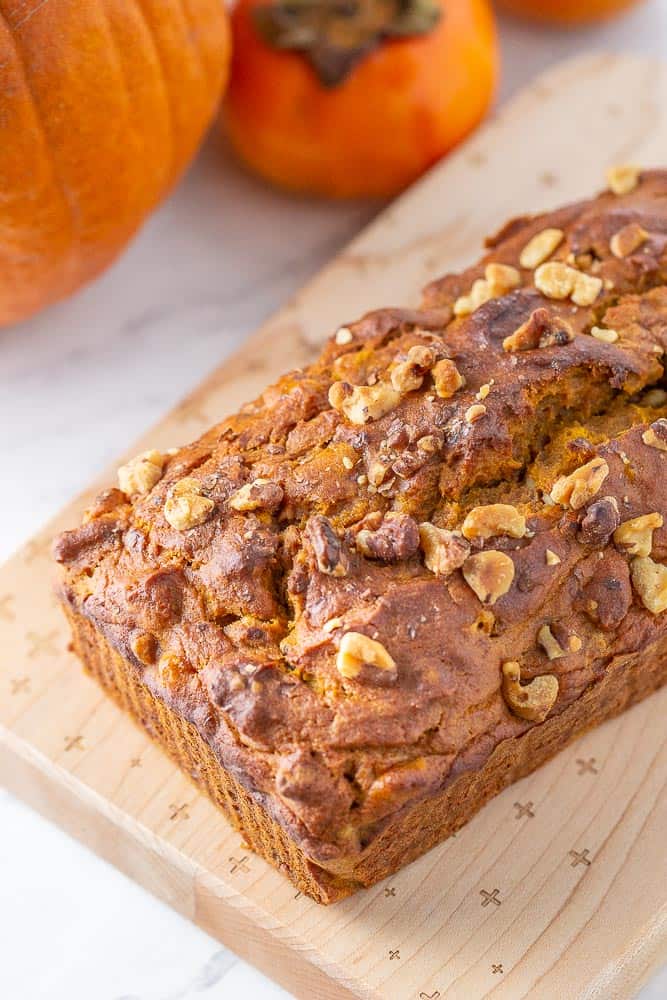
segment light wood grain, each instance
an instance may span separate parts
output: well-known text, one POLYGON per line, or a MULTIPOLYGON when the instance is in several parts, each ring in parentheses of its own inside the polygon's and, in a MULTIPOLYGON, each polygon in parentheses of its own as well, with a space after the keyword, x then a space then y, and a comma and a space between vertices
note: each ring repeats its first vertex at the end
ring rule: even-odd
MULTIPOLYGON (((98 482, 0 571, 0 774, 9 788, 301 997, 426 998, 617 998, 631 996, 667 950, 667 749, 667 690, 587 736, 544 768, 499 796, 459 834, 386 882, 328 909, 315 905, 249 852, 212 806, 83 675, 67 648, 68 637, 50 589, 49 541, 55 531, 73 524, 98 482)), ((331 328, 373 306, 416 302, 420 286, 431 276, 475 259, 483 236, 515 212, 552 206, 598 188, 607 164, 630 160, 651 166, 667 161, 667 70, 657 65, 625 58, 595 57, 566 64, 542 78, 456 154, 397 202, 222 368, 136 446, 165 447, 185 441, 255 393, 282 369, 307 363, 331 328)))

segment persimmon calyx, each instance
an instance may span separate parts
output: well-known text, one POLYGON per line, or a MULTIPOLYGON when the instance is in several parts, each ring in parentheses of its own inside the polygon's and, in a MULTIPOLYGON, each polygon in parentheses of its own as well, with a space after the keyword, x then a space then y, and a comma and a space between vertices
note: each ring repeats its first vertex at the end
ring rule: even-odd
POLYGON ((308 60, 323 86, 331 88, 343 82, 359 61, 386 39, 423 35, 432 31, 440 20, 441 10, 436 0, 271 0, 253 8, 253 16, 256 29, 265 42, 274 49, 299 51, 308 60))

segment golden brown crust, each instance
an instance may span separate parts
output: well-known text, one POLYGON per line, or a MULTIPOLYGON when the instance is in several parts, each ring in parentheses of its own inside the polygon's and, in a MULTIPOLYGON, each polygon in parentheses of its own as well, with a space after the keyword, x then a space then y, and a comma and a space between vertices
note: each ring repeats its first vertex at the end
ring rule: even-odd
POLYGON ((331 871, 351 871, 393 820, 446 791, 462 773, 482 773, 497 747, 539 741, 539 729, 582 706, 619 657, 664 648, 667 619, 661 608, 660 573, 633 560, 650 557, 659 567, 667 557, 664 421, 667 416, 663 361, 667 338, 667 173, 646 172, 626 196, 611 194, 504 227, 481 264, 428 286, 422 310, 381 310, 343 328, 310 369, 288 374, 258 399, 178 453, 150 459, 163 475, 142 493, 107 492, 79 528, 60 537, 55 554, 65 567, 61 592, 75 614, 88 620, 168 709, 192 723, 216 756, 314 863, 331 871), (646 514, 659 514, 639 556, 619 541, 618 526, 646 514), (624 257, 611 249, 613 235, 636 225, 648 236, 624 257), (527 719, 516 712, 532 679, 548 677, 530 690, 549 693, 527 719), (340 655, 341 640, 351 632, 373 640, 362 663, 356 642, 351 661, 340 655), (511 699, 503 696, 503 664, 516 662, 511 699))

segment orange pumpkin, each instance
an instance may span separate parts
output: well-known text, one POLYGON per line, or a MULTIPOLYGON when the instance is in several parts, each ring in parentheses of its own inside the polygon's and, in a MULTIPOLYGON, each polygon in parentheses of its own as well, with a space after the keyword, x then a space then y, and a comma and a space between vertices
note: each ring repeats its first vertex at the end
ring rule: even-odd
POLYGON ((343 197, 392 195, 406 186, 476 126, 491 101, 497 72, 497 50, 494 18, 488 0, 325 0, 239 0, 232 14, 233 57, 231 78, 225 105, 225 116, 230 139, 246 163, 270 181, 293 190, 343 197))
POLYGON ((639 0, 500 0, 500 5, 511 13, 537 20, 565 26, 575 26, 611 17, 637 3, 639 0))
POLYGON ((221 0, 0 0, 0 325, 12 323, 65 296, 99 273, 112 261, 190 161, 213 114, 227 73, 229 44, 227 16, 221 0))

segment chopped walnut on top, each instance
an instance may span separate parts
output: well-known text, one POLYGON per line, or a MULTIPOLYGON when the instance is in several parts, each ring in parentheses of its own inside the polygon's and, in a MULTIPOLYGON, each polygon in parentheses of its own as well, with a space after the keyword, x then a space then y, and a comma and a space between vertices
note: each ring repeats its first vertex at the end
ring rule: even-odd
POLYGON ((164 516, 168 523, 177 530, 186 530, 201 525, 207 520, 215 505, 211 499, 201 495, 201 484, 195 478, 187 477, 177 482, 171 487, 164 506, 164 516))
POLYGON ((485 540, 491 537, 503 535, 521 539, 526 533, 526 519, 513 505, 498 503, 496 504, 484 505, 473 508, 465 517, 461 530, 463 536, 469 540, 485 540))
POLYGON ((632 583, 643 604, 652 614, 657 615, 667 610, 667 566, 653 561, 650 557, 638 557, 632 560, 631 571, 632 583))
POLYGON ((436 363, 431 372, 436 393, 441 398, 450 398, 457 390, 465 385, 465 379, 458 369, 455 363, 449 359, 442 359, 436 363))
POLYGON ((629 193, 636 188, 639 182, 641 172, 638 167, 631 165, 618 165, 607 168, 606 177, 609 189, 616 195, 623 195, 629 193))
POLYGON ((533 270, 549 258, 564 239, 564 232, 557 228, 546 228, 531 238, 521 251, 519 262, 522 268, 533 270))
POLYGON ((363 425, 369 421, 379 419, 397 406, 401 398, 401 393, 390 384, 386 382, 379 382, 374 385, 353 386, 346 382, 334 382, 330 387, 328 396, 329 402, 333 409, 343 413, 352 424, 363 425))
POLYGON ((229 506, 240 512, 254 511, 262 509, 272 511, 279 507, 283 499, 284 494, 281 486, 265 478, 258 478, 245 484, 233 493, 229 498, 229 506))
POLYGON ((329 519, 323 515, 314 515, 308 521, 304 532, 312 547, 318 569, 323 573, 337 577, 345 576, 349 568, 349 560, 342 542, 336 533, 329 519))
POLYGON ((403 513, 389 511, 376 529, 363 528, 356 534, 356 547, 365 557, 392 563, 403 561, 414 555, 418 551, 420 538, 417 523, 412 517, 403 513))
POLYGON ((617 258, 622 259, 630 255, 641 246, 649 239, 649 234, 642 226, 635 222, 631 222, 624 226, 610 238, 610 249, 612 254, 617 258))
POLYGON ((547 308, 541 307, 532 312, 528 319, 522 324, 509 336, 503 340, 503 350, 512 352, 565 345, 573 340, 575 335, 572 326, 562 317, 554 316, 547 308))
POLYGON ((607 462, 600 457, 596 457, 568 475, 560 477, 553 486, 551 492, 551 497, 557 504, 568 505, 576 511, 583 506, 597 494, 610 471, 607 462))
POLYGON ((642 434, 642 441, 648 446, 658 450, 667 452, 667 419, 661 418, 651 424, 642 434))
POLYGON ((576 305, 583 306, 591 305, 598 296, 603 286, 602 280, 596 276, 589 275, 561 261, 552 261, 540 265, 533 274, 536 288, 548 298, 559 300, 570 298, 576 305))
POLYGON ((605 546, 620 523, 620 518, 618 502, 615 497, 607 496, 589 505, 581 521, 578 536, 579 541, 586 545, 590 545, 596 547, 605 546))
POLYGON ((436 360, 436 354, 432 347, 424 345, 414 345, 408 350, 406 360, 396 364, 391 373, 391 380, 393 388, 402 394, 421 388, 424 376, 433 366, 436 360))
POLYGON ((619 339, 619 335, 617 331, 611 328, 605 328, 595 325, 589 330, 592 337, 602 342, 611 344, 617 342, 619 339))
POLYGON ((558 679, 553 675, 548 674, 535 677, 527 684, 522 686, 520 682, 521 669, 518 661, 505 661, 502 666, 503 679, 502 684, 502 692, 507 705, 514 714, 529 721, 540 722, 544 720, 551 710, 557 699, 559 687, 558 679))
POLYGON ((120 489, 128 496, 148 493, 157 483, 161 479, 166 460, 166 456, 154 448, 138 455, 127 463, 119 467, 117 472, 120 489))
POLYGON ((468 557, 470 552, 470 544, 458 534, 449 530, 440 528, 429 522, 423 522, 419 527, 419 535, 421 548, 424 553, 425 567, 438 576, 448 576, 456 569, 460 568, 468 557))
POLYGON ((381 684, 392 683, 397 679, 397 667, 395 662, 384 646, 378 641, 373 639, 362 633, 352 631, 347 633, 341 638, 336 659, 336 666, 339 672, 344 678, 381 684))
POLYGON ((515 572, 513 560, 506 553, 496 550, 485 550, 468 557, 462 568, 463 575, 467 583, 481 602, 492 605, 509 591, 513 581, 515 572))
POLYGON ((469 315, 486 302, 494 298, 504 295, 521 284, 521 276, 518 270, 510 265, 492 262, 486 265, 484 279, 478 279, 474 281, 469 293, 458 298, 454 304, 454 315, 459 316, 469 315))
POLYGON ((657 512, 653 512, 624 521, 614 531, 614 541, 618 547, 622 549, 630 555, 642 557, 646 557, 651 554, 653 541, 653 531, 663 526, 663 516, 657 512))
POLYGON ((537 635, 537 640, 550 660, 560 658, 566 655, 566 651, 562 647, 553 633, 550 625, 545 623, 539 629, 537 635))

